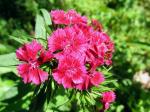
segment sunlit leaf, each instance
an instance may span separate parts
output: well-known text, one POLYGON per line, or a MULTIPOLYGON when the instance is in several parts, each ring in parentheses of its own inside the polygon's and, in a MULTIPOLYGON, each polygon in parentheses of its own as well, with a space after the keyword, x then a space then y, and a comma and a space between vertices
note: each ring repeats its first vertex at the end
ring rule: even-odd
POLYGON ((0 100, 5 100, 10 98, 13 97, 18 94, 17 87, 13 86, 16 84, 14 82, 10 80, 2 81, 0 79, 0 92, 1 90, 0 95, 0 100))
POLYGON ((14 66, 18 64, 19 64, 19 62, 16 58, 16 54, 14 53, 10 53, 8 54, 0 55, 0 67, 3 67, 14 66))
POLYGON ((44 20, 42 16, 38 14, 37 13, 36 19, 35 32, 35 38, 41 38, 46 39, 46 32, 44 20))
POLYGON ((46 25, 51 25, 52 24, 49 12, 46 10, 45 9, 41 9, 41 11, 43 15, 46 25))

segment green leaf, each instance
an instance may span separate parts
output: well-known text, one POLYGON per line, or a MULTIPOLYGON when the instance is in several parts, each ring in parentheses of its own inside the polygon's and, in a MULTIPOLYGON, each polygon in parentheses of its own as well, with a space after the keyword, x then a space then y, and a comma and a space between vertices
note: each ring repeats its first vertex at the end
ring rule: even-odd
POLYGON ((19 64, 19 62, 16 58, 16 54, 14 53, 10 53, 8 54, 0 55, 0 67, 4 67, 13 66, 19 64))
POLYGON ((0 54, 5 54, 10 52, 14 50, 15 49, 14 46, 11 45, 6 43, 0 43, 0 54))
POLYGON ((16 67, 12 66, 7 67, 9 66, 5 67, 0 67, 0 74, 9 73, 7 72, 12 72, 16 74, 17 74, 17 72, 16 67))
POLYGON ((1 90, 0 95, 0 101, 3 100, 5 100, 13 97, 17 95, 18 93, 17 87, 15 87, 15 83, 13 81, 9 80, 4 81, 0 80, 0 92, 1 90))
POLYGON ((110 79, 112 80, 107 80, 102 83, 102 85, 105 85, 110 84, 118 81, 114 79, 115 80, 110 79))
POLYGON ((85 102, 89 104, 90 102, 91 105, 95 105, 96 102, 95 101, 92 97, 88 96, 85 96, 85 98, 87 102, 85 102))
POLYGON ((118 105, 120 106, 117 106, 116 112, 122 112, 124 108, 124 106, 122 105, 118 105))
POLYGON ((12 39, 21 44, 27 43, 28 42, 27 38, 26 40, 22 38, 19 38, 14 36, 10 36, 11 38, 12 39))
POLYGON ((41 11, 43 15, 45 22, 47 26, 52 24, 50 15, 48 11, 44 9, 41 9, 41 11))
POLYGON ((37 14, 36 19, 35 32, 35 38, 41 38, 46 39, 46 32, 44 20, 42 16, 37 14))
POLYGON ((92 87, 92 91, 95 91, 101 93, 102 92, 109 91, 115 88, 104 87, 106 86, 99 85, 98 87, 92 87))

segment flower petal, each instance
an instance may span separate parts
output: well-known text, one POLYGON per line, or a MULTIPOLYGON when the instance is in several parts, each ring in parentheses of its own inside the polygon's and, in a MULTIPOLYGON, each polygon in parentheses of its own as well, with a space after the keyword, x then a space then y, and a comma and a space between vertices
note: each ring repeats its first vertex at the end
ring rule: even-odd
POLYGON ((30 82, 29 73, 30 65, 28 64, 21 64, 17 67, 18 71, 18 72, 23 79, 24 83, 26 83, 30 82))
POLYGON ((68 76, 64 76, 62 80, 62 85, 63 83, 64 88, 73 88, 73 85, 71 80, 68 76))
POLYGON ((38 71, 40 78, 41 83, 48 79, 48 73, 40 69, 38 69, 38 71))

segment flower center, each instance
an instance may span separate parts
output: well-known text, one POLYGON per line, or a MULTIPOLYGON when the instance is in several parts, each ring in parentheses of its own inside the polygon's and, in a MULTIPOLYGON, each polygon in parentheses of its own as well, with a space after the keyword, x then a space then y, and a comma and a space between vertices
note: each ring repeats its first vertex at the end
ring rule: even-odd
POLYGON ((34 68, 35 68, 39 67, 39 63, 38 65, 37 61, 30 61, 29 63, 33 69, 34 68))

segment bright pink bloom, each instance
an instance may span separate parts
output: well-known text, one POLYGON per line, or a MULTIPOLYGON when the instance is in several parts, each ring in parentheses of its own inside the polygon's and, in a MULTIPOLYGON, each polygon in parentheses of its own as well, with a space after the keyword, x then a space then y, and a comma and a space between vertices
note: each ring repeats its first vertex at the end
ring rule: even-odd
POLYGON ((57 24, 67 24, 65 12, 62 10, 52 10, 50 14, 51 14, 51 17, 54 23, 57 24))
POLYGON ((88 42, 92 41, 90 39, 94 31, 94 29, 90 26, 89 26, 86 24, 79 23, 81 24, 77 24, 73 26, 76 31, 77 32, 81 32, 85 35, 88 45, 89 43, 88 42))
POLYGON ((52 21, 56 24, 63 24, 67 25, 74 24, 83 23, 87 23, 87 18, 84 16, 82 16, 79 14, 74 10, 70 10, 67 12, 66 13, 62 10, 52 10, 51 13, 52 21))
POLYGON ((84 77, 84 81, 81 83, 77 85, 76 86, 77 89, 82 90, 87 90, 91 85, 90 80, 90 76, 87 74, 82 77, 84 77))
POLYGON ((97 86, 103 82, 105 81, 103 80, 105 80, 103 75, 102 74, 102 73, 95 71, 95 72, 91 74, 91 76, 90 81, 92 85, 97 86))
POLYGON ((63 49, 66 45, 66 37, 67 37, 66 33, 64 29, 57 29, 57 30, 52 33, 52 34, 48 39, 48 46, 51 51, 52 49, 52 52, 54 52, 58 50, 63 50, 63 49))
POLYGON ((74 24, 83 23, 87 23, 87 18, 84 16, 82 16, 79 14, 74 10, 70 10, 66 13, 67 21, 68 19, 68 24, 74 24))
POLYGON ((106 110, 109 108, 111 102, 114 102, 116 97, 115 93, 112 91, 108 91, 110 92, 104 92, 102 95, 102 99, 101 100, 103 104, 103 109, 106 110))
POLYGON ((107 33, 101 32, 96 32, 98 31, 94 32, 91 34, 89 47, 86 52, 86 61, 91 64, 91 71, 95 70, 98 66, 100 66, 104 64, 109 65, 111 64, 112 53, 114 52, 114 46, 108 35, 105 34, 107 33))
POLYGON ((40 69, 40 65, 44 63, 45 62, 49 61, 52 57, 52 54, 49 52, 44 51, 41 44, 40 44, 35 40, 34 40, 30 43, 28 43, 24 45, 16 51, 16 55, 19 60, 25 62, 23 63, 18 65, 18 72, 23 79, 25 83, 28 83, 33 82, 35 84, 39 84, 45 81, 48 77, 48 73, 40 69), (40 51, 40 55, 38 57, 38 54, 40 51))
POLYGON ((112 58, 112 54, 114 51, 114 45, 112 41, 111 41, 109 36, 104 32, 101 32, 96 30, 96 31, 90 26, 83 24, 79 24, 77 25, 73 25, 74 29, 76 29, 76 32, 82 32, 86 38, 87 45, 86 50, 87 48, 86 53, 86 61, 91 64, 91 71, 95 70, 98 66, 100 66, 104 64, 109 65, 112 63, 111 58, 112 58))
POLYGON ((114 102, 115 101, 115 97, 116 97, 115 93, 112 91, 108 91, 110 92, 104 92, 102 95, 102 102, 109 102, 107 103, 114 102))
POLYGON ((78 88, 80 90, 85 90, 89 88, 90 87, 95 86, 99 86, 103 81, 104 83, 104 79, 105 80, 103 75, 102 74, 102 73, 95 71, 92 73, 87 73, 84 77, 84 81, 81 83, 77 85, 76 84, 76 88, 78 88))
POLYGON ((86 38, 83 33, 84 32, 76 32, 76 29, 73 27, 68 27, 64 29, 58 29, 55 31, 53 33, 48 39, 48 45, 50 50, 54 52, 60 50, 64 51, 63 52, 63 54, 80 54, 84 53, 87 47, 86 38))
POLYGON ((30 43, 25 44, 25 45, 17 50, 16 53, 17 58, 21 61, 25 61, 34 60, 36 58, 37 54, 37 52, 41 50, 42 49, 42 45, 36 41, 35 40, 30 43))
POLYGON ((59 59, 59 61, 58 68, 52 72, 54 73, 52 74, 54 78, 58 83, 63 85, 65 89, 66 88, 75 88, 75 86, 83 82, 84 81, 84 77, 86 73, 86 69, 82 60, 83 59, 75 58, 77 57, 67 56, 63 56, 63 57, 59 59))

